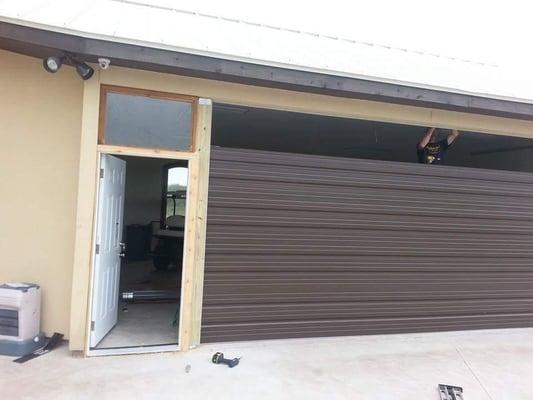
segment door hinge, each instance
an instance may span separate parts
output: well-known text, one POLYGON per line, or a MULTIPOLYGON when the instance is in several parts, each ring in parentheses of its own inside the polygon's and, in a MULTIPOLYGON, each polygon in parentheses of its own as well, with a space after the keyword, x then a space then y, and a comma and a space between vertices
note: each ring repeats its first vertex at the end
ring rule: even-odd
POLYGON ((95 249, 95 254, 99 254, 100 247, 99 244, 96 244, 95 249))
POLYGON ((95 329, 95 321, 91 321, 91 331, 94 331, 95 329))
POLYGON ((101 180, 104 176, 104 170, 102 167, 100 170, 100 178, 101 180))

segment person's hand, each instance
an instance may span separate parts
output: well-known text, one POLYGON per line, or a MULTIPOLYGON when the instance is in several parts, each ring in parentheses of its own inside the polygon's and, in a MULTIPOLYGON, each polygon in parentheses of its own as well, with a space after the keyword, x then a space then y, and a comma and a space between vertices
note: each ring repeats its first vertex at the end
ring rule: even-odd
POLYGON ((451 145, 455 139, 456 139, 459 134, 459 131, 456 129, 452 129, 451 132, 452 133, 448 135, 447 139, 448 145, 451 145))

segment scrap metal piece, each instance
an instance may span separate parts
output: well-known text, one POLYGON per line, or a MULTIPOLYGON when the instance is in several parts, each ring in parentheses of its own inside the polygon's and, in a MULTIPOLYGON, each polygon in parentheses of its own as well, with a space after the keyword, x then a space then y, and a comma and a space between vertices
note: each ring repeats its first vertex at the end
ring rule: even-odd
POLYGON ((44 346, 38 349, 31 353, 18 358, 12 361, 18 363, 23 363, 40 356, 46 354, 58 346, 62 341, 64 335, 56 332, 49 338, 44 346))

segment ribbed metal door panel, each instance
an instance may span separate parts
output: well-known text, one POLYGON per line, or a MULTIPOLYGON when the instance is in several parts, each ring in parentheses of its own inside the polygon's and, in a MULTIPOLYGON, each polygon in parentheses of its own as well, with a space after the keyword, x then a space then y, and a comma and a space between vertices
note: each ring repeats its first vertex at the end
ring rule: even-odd
POLYGON ((519 327, 533 326, 533 174, 268 152, 213 147, 211 155, 202 331, 202 342, 279 338, 519 327))

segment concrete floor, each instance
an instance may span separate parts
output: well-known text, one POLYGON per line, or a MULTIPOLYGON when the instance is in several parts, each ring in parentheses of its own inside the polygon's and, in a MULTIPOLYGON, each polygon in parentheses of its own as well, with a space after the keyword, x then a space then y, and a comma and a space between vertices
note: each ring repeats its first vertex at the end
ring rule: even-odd
POLYGON ((121 291, 128 290, 155 290, 160 289, 165 290, 178 288, 179 284, 179 275, 177 267, 172 267, 165 271, 156 270, 153 266, 152 259, 140 261, 126 261, 121 264, 120 289, 121 291))
POLYGON ((465 400, 512 400, 533 399, 533 329, 508 330, 312 339, 302 339, 212 344, 207 344, 187 353, 172 353, 84 358, 71 356, 65 346, 25 364, 13 364, 10 358, 0 357, 0 390, 2 399, 166 399, 285 399, 438 400, 437 384, 443 383, 463 386, 465 400), (229 357, 242 356, 241 364, 233 369, 210 363, 211 355, 216 351, 222 351, 229 357))
POLYGON ((174 344, 178 342, 178 327, 172 325, 179 303, 135 303, 131 304, 123 304, 119 311, 118 321, 116 326, 112 329, 96 347, 97 349, 108 348, 164 344, 174 344))
MULTIPOLYGON (((175 344, 178 340, 178 327, 171 326, 179 303, 122 303, 119 308, 117 324, 102 340, 96 347, 97 349, 165 344, 175 344)), ((152 259, 138 261, 126 261, 121 264, 120 291, 143 290, 172 290, 178 288, 178 271, 176 267, 163 271, 156 270, 153 266, 152 259)))

